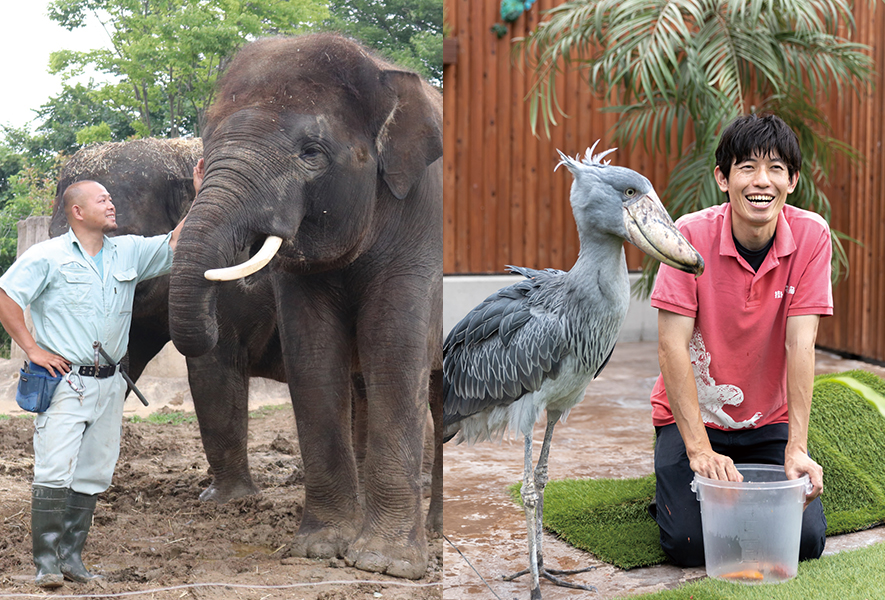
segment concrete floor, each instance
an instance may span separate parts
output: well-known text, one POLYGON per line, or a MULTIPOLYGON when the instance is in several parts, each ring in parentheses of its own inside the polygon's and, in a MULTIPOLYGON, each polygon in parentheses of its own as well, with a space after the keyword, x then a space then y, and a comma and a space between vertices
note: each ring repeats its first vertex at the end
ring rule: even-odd
MULTIPOLYGON (((501 582, 501 576, 527 567, 524 512, 509 499, 506 487, 522 479, 523 440, 511 440, 501 444, 445 445, 444 477, 445 487, 444 513, 446 536, 464 555, 444 543, 444 599, 491 599, 495 597, 480 579, 480 574, 501 599, 528 598, 529 585, 525 577, 513 582, 501 582)), ((659 372, 655 342, 619 343, 607 368, 588 388, 584 401, 573 410, 567 422, 557 425, 551 450, 550 479, 590 477, 640 477, 653 472, 653 434, 649 394, 659 372)), ((597 586, 598 594, 541 584, 545 600, 588 598, 602 600, 667 589, 706 575, 703 568, 683 569, 668 564, 625 571, 601 562, 548 534, 544 538, 545 563, 554 568, 572 569, 595 565, 594 571, 569 578, 578 583, 597 586)), ((885 526, 867 531, 828 538, 826 554, 885 541, 885 526)), ((885 369, 819 352, 817 358, 817 373, 863 368, 885 377, 885 369)), ((543 422, 535 427, 536 458, 543 436, 543 422)))

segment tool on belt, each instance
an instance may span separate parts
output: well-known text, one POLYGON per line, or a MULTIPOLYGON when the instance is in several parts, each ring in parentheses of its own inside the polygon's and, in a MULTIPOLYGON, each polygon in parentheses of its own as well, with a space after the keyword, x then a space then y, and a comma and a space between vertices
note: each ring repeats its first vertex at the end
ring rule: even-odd
MULTIPOLYGON (((93 343, 94 357, 94 366, 97 373, 100 369, 99 364, 99 356, 104 357, 113 366, 115 363, 114 359, 107 354, 100 342, 96 341, 93 343)), ((120 372, 129 387, 137 396, 144 406, 149 406, 148 402, 125 371, 124 371, 120 365, 120 372)))
POLYGON ((24 362, 23 367, 20 371, 20 378, 16 392, 16 402, 22 409, 30 412, 41 413, 48 409, 56 388, 62 379, 61 372, 53 377, 47 369, 35 363, 24 362))

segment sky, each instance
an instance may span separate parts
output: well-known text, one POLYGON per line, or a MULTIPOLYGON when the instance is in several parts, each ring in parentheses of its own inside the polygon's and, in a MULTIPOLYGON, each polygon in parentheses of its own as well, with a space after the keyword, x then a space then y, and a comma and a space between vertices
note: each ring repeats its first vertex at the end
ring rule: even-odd
MULTIPOLYGON (((48 0, 5 0, 0 11, 0 54, 3 58, 0 68, 0 125, 23 127, 36 117, 31 109, 37 109, 49 99, 62 91, 61 76, 48 74, 49 56, 51 52, 64 49, 85 51, 107 46, 109 42, 107 35, 97 20, 88 21, 85 26, 70 32, 49 19, 47 15, 48 0)), ((96 81, 104 81, 104 75, 92 73, 96 81)), ((88 82, 88 75, 76 81, 88 82)), ((28 127, 32 132, 36 125, 32 124, 28 127)))

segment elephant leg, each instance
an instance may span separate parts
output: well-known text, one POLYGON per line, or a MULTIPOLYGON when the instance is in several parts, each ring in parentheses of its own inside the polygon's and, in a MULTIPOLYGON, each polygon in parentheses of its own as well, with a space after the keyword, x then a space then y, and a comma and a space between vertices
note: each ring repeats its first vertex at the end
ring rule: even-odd
POLYGON ((367 448, 368 406, 364 381, 361 373, 354 373, 352 377, 352 418, 353 426, 352 430, 354 454, 357 466, 362 499, 364 492, 364 473, 366 449, 367 448))
POLYGON ((170 339, 168 329, 158 330, 155 320, 148 324, 133 320, 130 332, 130 341, 126 360, 129 362, 124 364, 127 373, 135 383, 149 362, 159 353, 170 339))
MULTIPOLYGON (((429 365, 427 358, 426 326, 429 321, 429 311, 421 297, 409 298, 398 289, 397 293, 377 298, 364 307, 358 327, 359 358, 366 385, 368 404, 368 432, 365 471, 365 498, 366 516, 359 536, 344 557, 347 563, 360 569, 413 579, 423 577, 427 564, 427 550, 422 501, 421 471, 428 397, 429 365)), ((378 289, 380 293, 389 294, 389 290, 378 289)))
POLYGON ((203 445, 214 478, 209 487, 201 493, 200 499, 204 501, 215 501, 221 504, 233 499, 259 493, 259 489, 252 480, 249 467, 247 449, 248 415, 248 375, 240 370, 226 354, 224 347, 219 345, 206 355, 187 359, 189 384, 194 403, 203 445))
POLYGON ((442 394, 443 374, 441 369, 436 369, 431 372, 429 394, 431 411, 433 422, 433 435, 432 440, 433 464, 431 474, 431 499, 427 519, 427 530, 441 535, 443 531, 443 410, 443 398, 442 394))
POLYGON ((305 474, 305 501, 301 523, 289 550, 292 555, 319 558, 343 556, 351 542, 356 538, 362 518, 356 462, 353 449, 352 423, 352 372, 353 348, 351 319, 348 309, 335 304, 344 298, 339 290, 329 292, 324 278, 318 277, 303 285, 289 280, 276 281, 282 347, 293 404, 305 474))

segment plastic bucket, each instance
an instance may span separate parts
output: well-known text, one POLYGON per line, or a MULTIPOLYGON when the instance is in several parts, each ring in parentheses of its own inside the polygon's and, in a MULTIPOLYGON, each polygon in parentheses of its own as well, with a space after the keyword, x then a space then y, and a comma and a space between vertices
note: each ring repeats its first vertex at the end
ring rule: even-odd
POLYGON ((700 500, 706 569, 708 577, 747 584, 778 583, 791 579, 797 572, 803 508, 806 495, 811 492, 812 486, 807 475, 795 480, 787 480, 783 465, 739 464, 737 468, 744 478, 744 482, 731 482, 710 479, 696 474, 690 486, 700 500))

